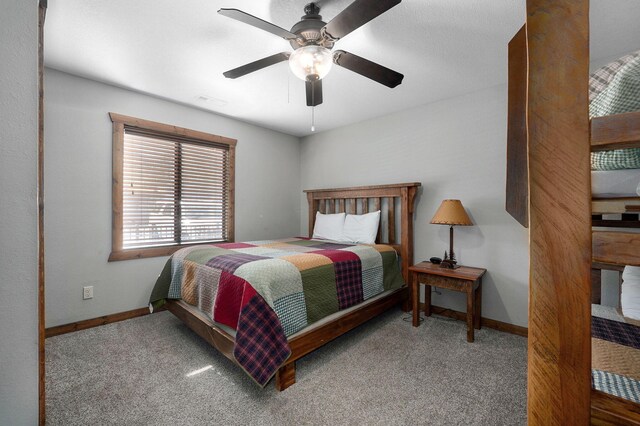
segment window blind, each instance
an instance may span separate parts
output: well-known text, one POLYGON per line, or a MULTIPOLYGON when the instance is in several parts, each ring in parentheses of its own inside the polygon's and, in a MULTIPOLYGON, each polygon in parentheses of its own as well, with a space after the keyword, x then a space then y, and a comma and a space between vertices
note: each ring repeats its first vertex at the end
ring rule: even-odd
POLYGON ((166 246, 190 243, 225 241, 228 237, 229 187, 229 146, 161 134, 132 127, 124 126, 123 165, 122 249, 166 246))

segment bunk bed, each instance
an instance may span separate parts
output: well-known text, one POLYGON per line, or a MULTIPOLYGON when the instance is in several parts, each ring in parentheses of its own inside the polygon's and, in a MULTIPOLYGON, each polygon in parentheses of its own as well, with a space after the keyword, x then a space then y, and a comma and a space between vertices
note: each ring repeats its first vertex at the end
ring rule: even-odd
POLYGON ((592 326, 590 273, 592 266, 622 269, 626 265, 640 265, 640 233, 635 228, 640 202, 633 194, 605 198, 591 192, 591 175, 587 173, 590 153, 605 150, 640 147, 640 111, 615 114, 585 120, 589 105, 587 77, 589 72, 589 0, 527 0, 527 24, 509 44, 509 130, 507 185, 507 212, 530 230, 530 265, 528 383, 528 422, 535 424, 640 424, 640 404, 592 389, 592 328, 597 334, 599 324, 592 326), (614 223, 609 214, 619 215, 614 223))
POLYGON ((624 244, 623 247, 613 247, 616 259, 614 263, 605 262, 599 250, 605 249, 611 242, 611 238, 621 237, 610 232, 640 228, 640 142, 639 122, 640 116, 640 50, 627 55, 597 70, 591 75, 589 91, 591 126, 592 223, 594 231, 594 261, 592 265, 592 303, 600 304, 602 299, 601 270, 613 270, 618 272, 618 284, 621 284, 621 277, 624 266, 633 260, 626 263, 622 260, 626 249, 634 249, 633 245, 624 244))
MULTIPOLYGON (((592 424, 640 424, 640 344, 640 324, 624 317, 619 309, 600 306, 601 296, 601 270, 617 270, 621 295, 623 285, 621 276, 626 266, 640 266, 640 238, 638 214, 640 210, 640 197, 623 197, 603 198, 593 197, 592 202, 592 259, 591 286, 592 320, 591 325, 592 347, 591 351, 593 386, 591 394, 591 406, 592 424), (613 220, 606 215, 617 215, 613 220)), ((598 117, 591 120, 591 152, 603 150, 640 147, 640 111, 598 117)))
MULTIPOLYGON (((606 171, 592 171, 592 260, 591 286, 592 315, 591 326, 592 346, 591 351, 593 388, 591 398, 592 409, 596 419, 612 407, 626 411, 627 423, 640 422, 640 323, 625 317, 626 313, 621 308, 601 306, 601 270, 616 270, 620 277, 630 266, 640 266, 640 234, 639 229, 640 197, 638 179, 640 168, 636 168, 640 162, 640 77, 640 52, 636 52, 626 56, 596 71, 590 78, 590 141, 592 169, 598 169, 601 161, 605 166, 606 171), (614 176, 610 189, 598 188, 597 176, 614 176), (615 157, 630 158, 632 163, 607 167, 607 160, 615 157), (615 96, 605 96, 607 91, 615 92, 615 96), (631 181, 626 183, 624 176, 628 176, 631 181), (633 78, 626 78, 629 73, 633 73, 633 78), (629 84, 619 84, 629 79, 629 84)), ((619 278, 620 287, 619 300, 622 294, 622 285, 627 285, 619 278)))

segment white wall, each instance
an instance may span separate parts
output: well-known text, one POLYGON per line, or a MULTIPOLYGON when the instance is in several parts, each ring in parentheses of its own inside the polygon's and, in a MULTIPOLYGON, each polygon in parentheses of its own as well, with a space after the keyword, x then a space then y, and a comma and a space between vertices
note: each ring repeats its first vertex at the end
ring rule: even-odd
POLYGON ((37 61, 38 9, 36 1, 21 2, 4 2, 0 19, 0 128, 0 286, 0 425, 36 425, 38 420, 38 362, 37 281, 37 203, 36 196, 37 174, 37 88, 38 84, 37 61))
POLYGON ((133 309, 145 306, 156 278, 167 257, 107 263, 111 247, 111 179, 112 131, 108 111, 216 134, 237 139, 236 164, 236 240, 249 240, 295 236, 299 231, 299 142, 298 138, 237 121, 214 114, 52 70, 46 69, 46 105, 45 124, 46 142, 45 175, 46 197, 46 323, 48 327, 133 309), (82 300, 82 287, 86 285, 94 285, 94 299, 82 300))
MULTIPOLYGON (((418 201, 415 231, 416 261, 442 255, 448 244, 448 228, 427 223, 443 198, 461 198, 477 225, 470 228, 456 228, 456 252, 461 263, 485 267, 490 271, 484 282, 483 316, 524 326, 527 322, 528 270, 527 232, 504 211, 506 156, 506 87, 500 86, 303 138, 300 146, 297 138, 174 103, 47 69, 46 74, 46 153, 47 327, 145 306, 151 287, 166 258, 159 258, 108 263, 111 237, 111 124, 107 115, 109 111, 238 138, 236 196, 236 240, 243 240, 307 234, 307 204, 301 189, 421 180, 424 186, 418 201), (94 285, 94 300, 82 301, 81 288, 85 285, 94 285)), ((462 295, 443 292, 442 296, 434 295, 434 304, 465 310, 462 295)))
MULTIPOLYGON (((442 199, 460 198, 476 226, 455 228, 455 251, 461 264, 487 268, 488 272, 483 281, 483 316, 522 326, 527 326, 528 299, 528 233, 505 210, 507 87, 499 86, 334 130, 306 137, 302 140, 301 163, 301 189, 421 181, 423 188, 418 200, 415 221, 415 261, 427 260, 432 256, 441 256, 448 247, 448 227, 428 224, 442 199)), ((432 304, 464 311, 466 307, 464 295, 443 290, 441 296, 433 295, 432 304)), ((307 230, 307 203, 305 197, 300 196, 301 212, 301 230, 307 230)))

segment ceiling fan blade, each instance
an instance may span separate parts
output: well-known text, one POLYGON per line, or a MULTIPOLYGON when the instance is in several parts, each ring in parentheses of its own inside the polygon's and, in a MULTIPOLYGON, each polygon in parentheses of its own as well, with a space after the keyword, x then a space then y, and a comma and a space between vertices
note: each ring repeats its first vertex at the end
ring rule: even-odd
POLYGON ((228 9, 223 8, 217 11, 218 13, 224 16, 231 18, 274 34, 287 40, 295 39, 299 37, 289 31, 278 26, 237 9, 230 8, 228 9))
POLYGON ((258 60, 239 67, 225 72, 222 74, 227 78, 234 79, 275 64, 289 59, 290 54, 287 52, 282 52, 258 60))
POLYGON ((404 75, 378 64, 358 56, 342 50, 338 50, 334 52, 333 61, 336 64, 373 80, 388 87, 393 88, 397 86, 402 82, 404 75))
POLYGON ((402 0, 356 0, 330 21, 324 28, 324 33, 332 39, 337 40, 342 38, 351 32, 385 12, 400 3, 402 0))
POLYGON ((306 90, 307 106, 317 106, 323 102, 322 89, 322 80, 317 80, 312 82, 310 81, 305 81, 306 90))

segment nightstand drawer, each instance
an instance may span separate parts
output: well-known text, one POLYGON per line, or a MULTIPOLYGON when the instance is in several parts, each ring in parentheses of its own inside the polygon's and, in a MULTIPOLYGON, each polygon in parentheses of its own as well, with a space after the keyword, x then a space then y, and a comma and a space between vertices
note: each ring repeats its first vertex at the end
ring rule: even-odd
POLYGON ((419 274, 419 281, 423 284, 440 288, 452 290, 460 292, 466 292, 468 287, 471 283, 463 281, 459 279, 446 277, 423 274, 419 274))

